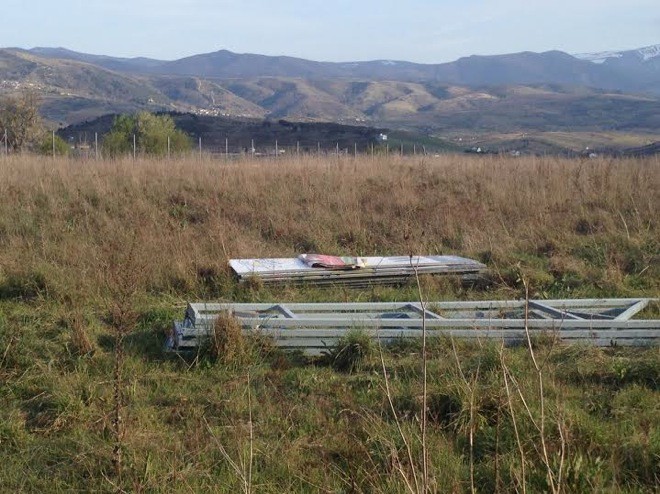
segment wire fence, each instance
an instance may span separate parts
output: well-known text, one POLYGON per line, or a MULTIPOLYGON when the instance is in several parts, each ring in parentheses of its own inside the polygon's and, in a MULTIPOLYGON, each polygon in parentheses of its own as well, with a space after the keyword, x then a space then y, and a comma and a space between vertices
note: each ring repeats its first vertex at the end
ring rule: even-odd
MULTIPOLYGON (((138 137, 133 134, 130 149, 124 153, 108 152, 104 149, 102 137, 97 133, 90 135, 84 132, 77 136, 68 135, 64 140, 54 130, 50 134, 51 145, 47 146, 45 141, 38 149, 39 154, 93 160, 113 158, 134 158, 155 157, 171 159, 196 155, 200 158, 215 158, 234 159, 247 157, 256 158, 270 158, 300 156, 346 157, 372 155, 398 155, 403 156, 428 155, 425 145, 416 143, 391 145, 385 138, 370 142, 318 141, 314 143, 302 141, 280 143, 277 139, 267 142, 259 142, 255 139, 249 139, 248 143, 245 138, 235 141, 225 138, 223 142, 214 137, 207 142, 201 137, 191 140, 191 146, 184 151, 175 148, 169 136, 160 148, 151 145, 149 151, 141 147, 138 137)), ((0 153, 5 157, 15 154, 24 154, 31 151, 13 149, 9 138, 12 130, 6 129, 0 135, 0 153)))

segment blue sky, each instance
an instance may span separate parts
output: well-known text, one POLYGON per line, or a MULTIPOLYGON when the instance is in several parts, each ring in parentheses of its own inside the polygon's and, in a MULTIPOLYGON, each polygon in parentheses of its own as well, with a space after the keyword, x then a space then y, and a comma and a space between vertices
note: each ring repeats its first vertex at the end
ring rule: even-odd
POLYGON ((339 0, 334 1, 302 0, 279 2, 264 0, 231 1, 227 0, 62 0, 55 2, 44 0, 2 0, 0 47, 60 46, 82 52, 120 56, 144 56, 163 59, 172 59, 224 49, 242 53, 294 56, 322 61, 342 61, 391 59, 430 63, 451 61, 463 56, 558 49, 572 53, 634 48, 660 43, 660 0, 499 0, 409 0, 405 1, 339 0))

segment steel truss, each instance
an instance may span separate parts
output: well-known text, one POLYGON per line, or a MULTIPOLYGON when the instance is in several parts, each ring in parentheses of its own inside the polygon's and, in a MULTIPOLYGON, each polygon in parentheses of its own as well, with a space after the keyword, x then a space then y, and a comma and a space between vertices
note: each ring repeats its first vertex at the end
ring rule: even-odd
POLYGON ((286 348, 300 349, 307 353, 317 354, 334 345, 351 330, 359 330, 386 343, 401 338, 421 338, 425 327, 427 337, 477 338, 502 340, 508 344, 524 341, 528 331, 532 336, 549 335, 565 342, 581 342, 599 346, 646 346, 660 344, 660 319, 632 320, 633 316, 645 308, 652 299, 584 299, 509 301, 433 302, 422 304, 418 302, 350 303, 189 303, 183 321, 174 323, 167 345, 168 349, 177 351, 197 348, 213 329, 215 321, 221 313, 228 313, 239 322, 245 333, 255 333, 272 338, 275 345, 286 348))

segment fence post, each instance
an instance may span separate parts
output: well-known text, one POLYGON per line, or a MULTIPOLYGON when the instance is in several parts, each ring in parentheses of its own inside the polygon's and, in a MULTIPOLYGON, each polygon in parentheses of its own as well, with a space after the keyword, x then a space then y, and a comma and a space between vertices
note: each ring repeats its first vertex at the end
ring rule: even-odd
POLYGON ((170 140, 170 136, 168 136, 167 139, 167 155, 168 161, 170 158, 170 153, 171 147, 170 140))
POLYGON ((202 159, 202 139, 200 135, 198 139, 198 144, 199 156, 200 162, 202 159))
POLYGON ((135 161, 136 157, 136 136, 137 135, 133 134, 133 158, 135 161))
POLYGON ((99 133, 95 132, 95 160, 99 161, 98 160, 98 134, 99 133))
POLYGON ((55 132, 53 129, 52 134, 52 156, 54 160, 55 158, 55 132))

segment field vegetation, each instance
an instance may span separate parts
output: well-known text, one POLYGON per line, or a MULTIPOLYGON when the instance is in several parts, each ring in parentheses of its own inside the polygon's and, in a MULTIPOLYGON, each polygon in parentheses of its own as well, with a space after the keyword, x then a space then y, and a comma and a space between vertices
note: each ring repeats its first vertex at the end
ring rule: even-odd
MULTIPOLYGON (((0 492, 114 491, 136 492, 654 492, 660 482, 660 356, 658 348, 632 349, 565 346, 540 338, 514 349, 488 342, 433 341, 424 363, 420 343, 380 347, 356 332, 319 360, 280 352, 267 342, 242 337, 231 319, 220 320, 209 346, 191 358, 165 354, 161 348, 172 320, 181 317, 186 301, 373 301, 475 299, 603 297, 657 297, 660 293, 660 163, 657 158, 568 160, 556 158, 443 155, 439 157, 347 157, 223 160, 200 159, 88 161, 26 156, 0 158, 0 492), (304 251, 344 255, 459 254, 486 262, 491 275, 470 287, 450 278, 422 278, 409 286, 360 290, 236 285, 226 265, 230 257, 293 256, 304 251)), ((659 318, 659 304, 651 304, 642 317, 659 318)))

